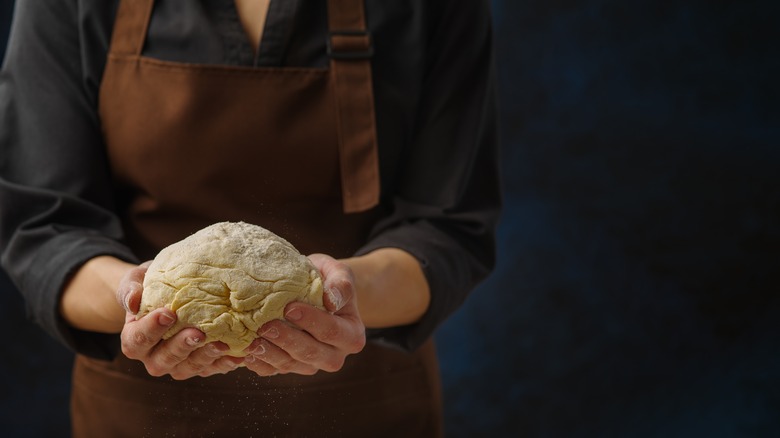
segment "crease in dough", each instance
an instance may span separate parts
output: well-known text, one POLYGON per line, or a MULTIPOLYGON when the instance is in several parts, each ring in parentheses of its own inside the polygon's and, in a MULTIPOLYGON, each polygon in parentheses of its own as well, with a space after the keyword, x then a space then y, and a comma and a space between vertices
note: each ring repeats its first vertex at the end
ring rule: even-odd
POLYGON ((195 327, 206 333, 206 342, 222 341, 230 347, 229 355, 244 356, 243 350, 257 337, 257 330, 268 321, 284 318, 283 312, 286 305, 293 301, 300 301, 324 309, 322 279, 318 271, 307 257, 302 255, 286 240, 260 226, 239 222, 220 222, 205 228, 184 239, 161 250, 147 270, 138 319, 159 307, 167 307, 177 314, 177 321, 164 335, 165 340, 187 327, 195 327))

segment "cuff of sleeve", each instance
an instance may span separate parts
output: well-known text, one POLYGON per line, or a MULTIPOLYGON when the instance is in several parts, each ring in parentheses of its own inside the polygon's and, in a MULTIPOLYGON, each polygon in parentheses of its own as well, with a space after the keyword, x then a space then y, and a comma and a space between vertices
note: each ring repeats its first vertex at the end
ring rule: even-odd
POLYGON ((458 273, 467 272, 467 268, 461 265, 465 262, 458 260, 459 251, 452 247, 451 239, 441 231, 425 221, 419 221, 412 224, 386 231, 358 250, 356 255, 360 256, 380 248, 392 247, 402 249, 417 258, 429 285, 431 296, 431 301, 426 312, 418 322, 409 325, 380 329, 367 329, 367 338, 374 342, 408 351, 415 350, 431 337, 436 329, 465 299, 469 289, 466 279, 459 283, 458 273))
POLYGON ((27 310, 28 316, 35 322, 44 328, 49 334, 75 352, 98 359, 111 360, 119 351, 119 334, 108 334, 82 331, 69 326, 59 312, 59 304, 64 284, 78 268, 92 258, 105 255, 116 257, 130 263, 139 263, 127 247, 107 237, 72 233, 65 233, 54 237, 43 245, 31 265, 41 267, 41 272, 51 273, 47 276, 40 276, 28 271, 22 281, 21 287, 28 291, 27 310))

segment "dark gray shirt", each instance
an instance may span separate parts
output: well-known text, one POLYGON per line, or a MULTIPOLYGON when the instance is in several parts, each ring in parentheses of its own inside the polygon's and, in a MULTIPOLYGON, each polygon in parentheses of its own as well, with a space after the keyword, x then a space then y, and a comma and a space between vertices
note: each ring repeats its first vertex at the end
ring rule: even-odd
MULTIPOLYGON (((399 247, 418 257, 431 287, 432 304, 420 322, 409 326, 369 331, 369 338, 409 349, 417 348, 462 302, 494 266, 494 232, 500 206, 491 30, 488 1, 466 0, 366 0, 367 17, 375 48, 373 69, 382 184, 382 201, 391 213, 377 223, 359 255, 381 247, 399 247)), ((97 99, 118 0, 31 0, 18 2, 0 85, 0 241, 2 264, 26 299, 29 314, 50 333, 79 353, 106 358, 116 354, 117 336, 83 332, 67 327, 57 310, 60 291, 69 275, 87 260, 98 255, 112 255, 131 262, 139 262, 123 241, 122 227, 117 212, 121 207, 107 162, 97 109, 97 99)), ((179 62, 288 67, 328 66, 326 1, 272 0, 261 47, 256 55, 243 32, 232 0, 160 0, 155 6, 144 51, 146 56, 179 62)))

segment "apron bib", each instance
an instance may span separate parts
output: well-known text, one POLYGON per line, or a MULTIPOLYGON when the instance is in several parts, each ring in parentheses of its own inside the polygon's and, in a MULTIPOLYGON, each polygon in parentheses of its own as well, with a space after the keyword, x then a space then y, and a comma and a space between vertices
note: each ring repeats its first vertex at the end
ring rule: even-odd
MULTIPOLYGON (((100 92, 99 110, 112 173, 118 188, 128 243, 141 259, 151 259, 162 248, 210 224, 226 220, 256 223, 286 238, 303 253, 323 252, 336 257, 350 257, 365 241, 371 227, 386 212, 379 204, 379 181, 370 66, 370 46, 362 0, 330 0, 328 6, 330 68, 259 68, 184 64, 141 57, 154 0, 121 0, 100 92)), ((149 376, 141 363, 119 355, 112 363, 76 356, 71 407, 75 437, 170 436, 431 436, 441 435, 441 401, 435 350, 431 341, 411 355, 369 343, 363 352, 348 357, 342 371, 308 376, 284 375, 262 378, 243 368, 225 375, 181 381, 149 376)))

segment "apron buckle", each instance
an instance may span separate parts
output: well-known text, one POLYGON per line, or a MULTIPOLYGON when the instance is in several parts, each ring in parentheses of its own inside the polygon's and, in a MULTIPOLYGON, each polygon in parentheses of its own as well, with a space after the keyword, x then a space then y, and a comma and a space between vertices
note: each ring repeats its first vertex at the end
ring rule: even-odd
POLYGON ((373 43, 369 31, 358 31, 333 31, 329 32, 327 42, 327 53, 330 58, 336 60, 363 60, 371 58, 374 52, 373 43))

